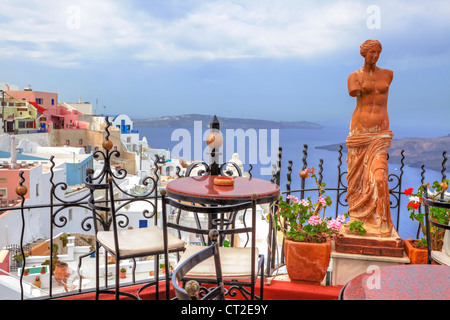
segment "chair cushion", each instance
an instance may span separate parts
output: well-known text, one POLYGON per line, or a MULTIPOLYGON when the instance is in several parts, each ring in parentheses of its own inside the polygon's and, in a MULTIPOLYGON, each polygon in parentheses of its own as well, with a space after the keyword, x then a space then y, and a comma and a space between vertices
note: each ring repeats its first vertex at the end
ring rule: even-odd
POLYGON ((433 259, 434 259, 441 264, 444 265, 450 266, 450 256, 444 252, 442 251, 434 251, 434 250, 430 252, 433 259))
MULTIPOLYGON (((220 247, 219 252, 223 277, 225 279, 250 279, 251 275, 251 248, 220 247)), ((216 278, 215 266, 213 257, 210 257, 189 271, 186 276, 188 278, 196 278, 209 279, 216 278)), ((178 265, 180 264, 194 254, 205 248, 204 246, 187 246, 185 251, 182 255, 178 265)), ((258 247, 255 250, 255 273, 257 276, 258 258, 258 247)))
MULTIPOLYGON (((162 229, 157 226, 151 226, 146 228, 133 229, 129 230, 123 230, 118 232, 118 236, 119 250, 121 255, 145 254, 146 253, 152 254, 154 252, 164 252, 163 232, 162 229)), ((112 231, 99 231, 97 234, 97 241, 111 251, 115 253, 114 236, 112 231)), ((168 234, 168 244, 169 250, 182 249, 185 244, 183 240, 168 234)))

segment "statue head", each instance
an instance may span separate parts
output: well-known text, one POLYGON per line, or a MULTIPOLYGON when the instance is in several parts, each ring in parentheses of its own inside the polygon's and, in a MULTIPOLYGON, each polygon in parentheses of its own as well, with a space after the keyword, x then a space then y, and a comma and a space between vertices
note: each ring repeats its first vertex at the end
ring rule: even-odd
POLYGON ((380 42, 377 40, 366 40, 360 47, 360 54, 364 57, 365 57, 368 51, 373 47, 377 45, 380 47, 380 53, 382 48, 382 47, 380 42))

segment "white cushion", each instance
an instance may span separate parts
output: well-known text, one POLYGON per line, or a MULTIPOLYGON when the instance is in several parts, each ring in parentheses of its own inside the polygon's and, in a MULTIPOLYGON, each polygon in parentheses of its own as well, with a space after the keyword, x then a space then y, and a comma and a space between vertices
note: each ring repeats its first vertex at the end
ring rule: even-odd
MULTIPOLYGON (((164 251, 163 233, 162 229, 157 226, 149 226, 151 227, 118 231, 118 236, 119 250, 121 255, 143 254, 161 251, 164 251)), ((99 231, 97 234, 97 240, 110 251, 115 252, 114 235, 112 231, 99 231)), ((168 234, 168 244, 169 250, 184 248, 184 241, 168 234)))
MULTIPOLYGON (((223 279, 251 279, 251 248, 220 247, 219 252, 222 270, 223 279)), ((214 257, 210 257, 192 269, 187 273, 186 277, 191 278, 197 278, 210 279, 216 277, 214 257)), ((204 246, 187 246, 178 264, 180 264, 189 257, 205 248, 204 246)), ((257 247, 255 250, 255 275, 257 275, 258 259, 259 253, 257 247)))
POLYGON ((442 251, 431 251, 431 254, 432 258, 436 260, 439 264, 450 266, 450 255, 449 255, 442 251))

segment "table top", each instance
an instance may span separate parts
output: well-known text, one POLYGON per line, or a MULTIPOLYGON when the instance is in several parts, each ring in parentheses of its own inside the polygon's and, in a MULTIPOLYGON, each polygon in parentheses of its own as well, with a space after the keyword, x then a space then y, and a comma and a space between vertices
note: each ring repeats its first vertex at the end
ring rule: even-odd
POLYGON ((257 204, 273 202, 279 199, 280 189, 278 185, 274 183, 260 179, 247 177, 235 177, 234 186, 219 186, 214 184, 214 180, 217 176, 209 176, 200 176, 180 178, 169 182, 166 188, 167 195, 174 198, 187 201, 215 204, 231 204, 251 200, 252 194, 258 194, 257 204))
POLYGON ((364 273, 359 275, 351 280, 344 286, 341 299, 348 300, 450 300, 450 267, 441 265, 427 265, 402 265, 377 268, 371 273, 364 273))

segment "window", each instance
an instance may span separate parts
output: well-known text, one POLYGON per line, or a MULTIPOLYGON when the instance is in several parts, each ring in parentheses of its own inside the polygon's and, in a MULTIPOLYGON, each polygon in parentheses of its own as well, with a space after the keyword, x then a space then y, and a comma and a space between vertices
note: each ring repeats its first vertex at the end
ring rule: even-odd
POLYGON ((72 209, 69 209, 68 212, 69 221, 72 221, 72 209))
POLYGON ((39 185, 37 182, 36 187, 36 197, 40 196, 39 195, 39 185))
POLYGON ((54 105, 55 103, 54 99, 51 99, 51 105, 54 105))
POLYGON ((83 143, 83 139, 79 139, 79 145, 82 145, 83 143))
POLYGON ((7 197, 7 189, 5 188, 0 188, 0 199, 6 199, 7 197))
POLYGON ((66 140, 66 144, 65 142, 66 145, 70 145, 70 140, 66 140))
POLYGON ((39 104, 43 104, 43 99, 41 98, 36 98, 36 102, 39 104))

